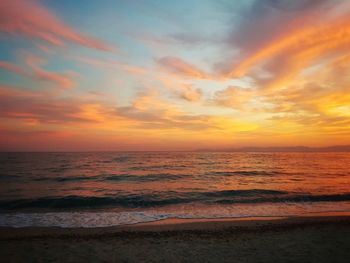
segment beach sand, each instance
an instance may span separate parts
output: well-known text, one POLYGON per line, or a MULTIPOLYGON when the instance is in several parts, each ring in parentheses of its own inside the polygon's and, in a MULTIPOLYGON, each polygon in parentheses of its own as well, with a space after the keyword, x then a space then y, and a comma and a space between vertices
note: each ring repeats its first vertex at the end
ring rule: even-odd
POLYGON ((349 262, 350 256, 350 215, 342 216, 328 216, 285 218, 251 218, 244 220, 223 219, 219 220, 166 220, 150 223, 122 227, 65 229, 57 228, 0 228, 0 262, 150 262, 349 262))

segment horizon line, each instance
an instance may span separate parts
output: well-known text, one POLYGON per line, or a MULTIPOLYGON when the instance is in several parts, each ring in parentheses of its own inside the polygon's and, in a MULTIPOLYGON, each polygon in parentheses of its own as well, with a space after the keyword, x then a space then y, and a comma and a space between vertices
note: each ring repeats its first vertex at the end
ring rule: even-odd
POLYGON ((82 153, 115 152, 125 153, 140 152, 307 152, 350 152, 350 145, 332 145, 328 146, 319 147, 305 146, 248 146, 240 147, 218 148, 205 148, 201 149, 179 150, 0 150, 0 153, 82 153))

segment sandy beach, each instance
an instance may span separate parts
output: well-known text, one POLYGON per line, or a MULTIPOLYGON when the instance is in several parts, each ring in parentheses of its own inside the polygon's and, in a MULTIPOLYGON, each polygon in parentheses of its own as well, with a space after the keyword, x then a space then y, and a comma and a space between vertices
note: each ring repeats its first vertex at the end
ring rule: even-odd
POLYGON ((2 262, 168 262, 347 262, 350 257, 350 218, 347 214, 341 216, 328 216, 285 218, 251 218, 243 220, 224 219, 220 220, 167 220, 150 223, 127 226, 103 228, 78 228, 74 229, 52 228, 0 228, 0 257, 2 262))

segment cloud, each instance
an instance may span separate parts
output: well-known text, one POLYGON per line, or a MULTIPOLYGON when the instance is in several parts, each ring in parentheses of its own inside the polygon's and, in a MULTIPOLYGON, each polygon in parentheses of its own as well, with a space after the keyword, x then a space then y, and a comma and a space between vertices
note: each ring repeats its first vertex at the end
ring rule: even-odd
POLYGON ((170 74, 167 72, 162 73, 154 74, 154 70, 142 67, 119 62, 114 60, 105 60, 88 57, 75 57, 76 60, 93 66, 97 68, 101 68, 115 71, 116 70, 121 70, 134 76, 135 77, 142 77, 142 81, 149 80, 147 81, 153 80, 161 83, 163 87, 165 87, 168 89, 179 98, 192 102, 196 102, 200 100, 202 96, 202 92, 201 89, 193 87, 193 85, 189 84, 183 83, 183 77, 178 75, 170 74))
POLYGON ((350 60, 350 56, 346 55, 339 58, 333 59, 329 61, 317 69, 307 74, 301 75, 291 81, 287 82, 285 88, 266 93, 264 89, 255 89, 254 97, 261 97, 266 103, 259 108, 251 109, 252 112, 257 111, 275 114, 279 114, 279 116, 288 116, 289 120, 291 115, 299 116, 304 115, 307 117, 313 117, 318 116, 319 120, 333 116, 333 117, 350 116, 347 112, 346 108, 350 100, 350 78, 347 73, 350 69, 349 64, 350 60))
POLYGON ((220 90, 214 93, 213 101, 216 105, 233 108, 238 109, 242 109, 244 105, 244 104, 248 103, 250 99, 254 96, 254 90, 251 88, 244 88, 232 86, 230 86, 225 89, 221 90, 220 90))
POLYGON ((204 43, 208 42, 213 39, 211 38, 206 38, 204 37, 205 36, 195 35, 191 32, 193 34, 181 32, 183 33, 174 33, 169 35, 170 38, 179 43, 189 45, 200 45, 204 43))
POLYGON ((53 45, 61 46, 65 44, 65 42, 70 42, 90 48, 106 51, 110 51, 112 49, 109 45, 102 41, 79 32, 63 22, 50 11, 35 0, 13 0, 9 1, 0 1, 0 31, 13 35, 18 35, 40 40, 47 42, 53 45))
MULTIPOLYGON (((329 8, 334 5, 335 1, 325 0, 312 1, 308 0, 296 0, 292 1, 280 0, 255 0, 244 9, 242 9, 239 15, 240 18, 237 22, 237 14, 231 10, 231 12, 235 15, 232 20, 232 29, 227 38, 227 44, 231 47, 233 46, 240 49, 239 51, 245 55, 249 52, 252 52, 269 42, 273 39, 293 29, 302 27, 309 22, 316 23, 324 18, 323 11, 329 11, 329 8)), ((234 3, 231 8, 236 10, 236 6, 234 3)), ((225 6, 229 11, 231 9, 225 6)))
POLYGON ((256 118, 262 125, 258 132, 262 134, 263 129, 272 129, 281 136, 286 133, 297 138, 302 133, 306 136, 314 136, 314 138, 333 138, 336 140, 344 141, 346 134, 350 128, 350 105, 350 78, 348 73, 350 69, 350 55, 346 54, 330 57, 320 65, 305 72, 292 79, 285 82, 284 88, 269 90, 258 88, 251 89, 247 88, 231 87, 215 92, 212 100, 216 106, 233 108, 238 110, 239 114, 251 119, 256 118))
POLYGON ((21 123, 21 122, 33 125, 45 125, 42 127, 48 127, 51 125, 57 125, 61 127, 68 124, 71 131, 83 127, 89 127, 90 132, 94 132, 106 130, 114 131, 119 130, 127 131, 131 133, 138 133, 143 129, 156 131, 163 130, 194 130, 212 128, 207 116, 187 114, 167 101, 160 98, 158 93, 154 91, 140 93, 129 106, 117 106, 109 104, 101 100, 87 100, 73 97, 57 98, 52 93, 26 90, 11 86, 0 86, 0 118, 21 123))
MULTIPOLYGON (((267 71, 271 76, 271 81, 266 81, 264 87, 271 89, 276 89, 281 88, 290 80, 294 78, 304 70, 330 55, 337 55, 337 52, 344 52, 347 48, 350 42, 350 21, 348 14, 339 13, 338 8, 334 7, 334 2, 326 1, 297 1, 292 3, 289 1, 257 1, 255 6, 265 11, 254 19, 254 27, 250 27, 250 23, 243 24, 238 32, 234 37, 240 36, 240 40, 232 39, 232 44, 236 44, 240 48, 242 56, 228 71, 227 76, 231 78, 239 78, 247 75, 254 76, 254 70, 261 69, 267 71), (258 34, 251 34, 256 31, 258 34), (255 39, 250 39, 252 35, 255 39)), ((350 5, 343 7, 348 10, 350 10, 350 5)))
POLYGON ((123 117, 129 120, 133 120, 135 122, 128 124, 137 129, 160 130, 176 130, 180 131, 186 130, 190 130, 194 131, 206 129, 215 129, 215 125, 210 122, 210 117, 205 115, 191 114, 185 112, 167 100, 164 100, 157 91, 153 90, 139 93, 130 106, 115 108, 115 114, 120 117, 123 117))
POLYGON ((24 56, 25 63, 31 68, 34 78, 39 80, 41 81, 45 81, 53 83, 58 87, 60 88, 67 89, 71 88, 75 86, 75 83, 73 79, 73 75, 75 75, 70 72, 68 73, 62 73, 49 71, 44 69, 42 66, 46 61, 42 58, 26 52, 24 56))
POLYGON ((93 66, 97 68, 100 68, 112 70, 121 70, 128 73, 132 75, 143 75, 149 73, 146 68, 140 67, 141 66, 132 65, 115 60, 100 59, 89 57, 85 57, 79 56, 81 57, 74 57, 75 60, 93 66))
POLYGON ((51 72, 43 70, 39 68, 38 68, 34 70, 37 78, 42 81, 46 81, 54 83, 59 87, 61 88, 68 89, 74 87, 75 83, 72 79, 72 78, 65 74, 51 72))
POLYGON ((24 69, 17 65, 9 62, 4 61, 0 61, 0 68, 7 71, 15 73, 19 75, 27 75, 27 73, 24 69))
POLYGON ((243 60, 230 71, 229 75, 233 77, 239 77, 244 75, 253 67, 259 63, 281 56, 285 52, 291 69, 295 65, 296 69, 299 70, 309 65, 314 60, 324 55, 334 53, 337 48, 343 47, 349 43, 350 39, 350 33, 348 30, 350 22, 344 19, 330 25, 314 26, 307 27, 291 32, 287 35, 277 39, 263 47, 243 60))
MULTIPOLYGON (((350 90, 349 67, 350 21, 349 17, 350 5, 348 1, 321 0, 317 1, 255 0, 232 4, 235 8, 235 22, 224 24, 218 31, 229 28, 226 39, 206 39, 206 34, 199 35, 173 30, 166 33, 167 26, 149 36, 149 41, 160 44, 153 47, 151 56, 144 50, 123 58, 123 63, 111 57, 101 58, 90 56, 74 56, 73 60, 97 67, 87 69, 92 74, 81 75, 89 86, 101 72, 104 85, 96 85, 96 93, 88 93, 82 86, 78 93, 66 91, 58 94, 57 90, 5 87, 0 87, 0 117, 5 130, 25 132, 32 129, 74 132, 79 139, 84 136, 84 145, 89 145, 92 141, 109 146, 115 140, 126 144, 133 144, 135 149, 145 149, 142 145, 162 144, 163 149, 169 149, 171 145, 186 147, 209 146, 235 144, 262 144, 309 143, 319 144, 331 139, 336 143, 349 142, 350 118, 350 90), (218 62, 217 56, 221 56, 222 69, 218 67, 209 72, 211 66, 201 68, 191 60, 182 60, 178 54, 191 58, 202 56, 203 61, 210 63, 218 62), (135 87, 143 90, 131 98, 135 87), (160 58, 148 64, 150 57, 160 58), (204 44, 202 49, 189 49, 204 44), (134 63, 143 63, 139 67, 134 63), (119 86, 113 85, 118 80, 119 86), (123 90, 115 89, 123 86, 123 90)), ((45 51, 48 44, 61 45, 71 42, 91 48, 100 48, 93 44, 72 38, 66 31, 82 36, 83 35, 62 22, 36 1, 15 1, 6 8, 15 8, 8 14, 15 14, 18 24, 4 31, 5 23, 15 24, 14 19, 7 17, 0 21, 0 30, 38 40, 35 45, 43 45, 45 51), (26 5, 35 9, 45 10, 49 15, 33 18, 35 13, 19 12, 26 5), (57 24, 65 29, 56 30, 57 24), (23 26, 25 20, 30 27, 23 26), (51 21, 54 16, 56 25, 51 21)), ((53 62, 26 52, 22 66, 5 61, 0 62, 0 69, 31 78, 38 84, 42 81, 64 88, 72 88, 76 82, 76 73, 67 71, 54 71, 49 67, 53 62)), ((55 68, 62 68, 61 60, 55 64, 55 68)), ((34 141, 35 132, 29 138, 34 141)), ((86 70, 78 64, 79 70, 86 70)), ((54 136, 49 140, 56 141, 54 136)))
POLYGON ((315 134, 319 135, 322 134, 342 135, 350 129, 350 124, 349 120, 350 116, 350 78, 347 73, 350 69, 350 56, 346 55, 329 61, 313 72, 300 76, 289 83, 285 89, 276 90, 268 95, 259 94, 264 97, 267 107, 261 107, 256 113, 268 114, 268 119, 277 124, 289 123, 307 129, 314 129, 315 134))
POLYGON ((185 85, 180 93, 180 97, 190 102, 195 102, 199 101, 202 97, 202 93, 201 89, 197 88, 195 88, 191 85, 185 85))
POLYGON ((76 116, 80 111, 81 102, 74 99, 56 99, 48 93, 44 92, 39 92, 20 90, 18 88, 7 86, 0 86, 0 117, 12 119, 21 119, 25 121, 34 121, 40 123, 54 124, 55 123, 84 122, 91 122, 93 120, 76 116))
POLYGON ((24 58, 26 67, 22 67, 10 62, 0 61, 0 68, 14 73, 20 75, 31 78, 35 80, 43 81, 48 82, 55 84, 58 88, 67 89, 74 87, 76 84, 73 79, 75 74, 73 72, 63 73, 49 71, 44 69, 41 65, 45 63, 45 60, 40 57, 34 55, 26 52, 24 58))
POLYGON ((305 11, 305 10, 318 8, 321 6, 323 6, 328 3, 335 2, 332 0, 319 0, 315 1, 311 0, 296 0, 292 1, 286 0, 259 0, 254 2, 254 7, 257 11, 261 11, 262 8, 265 8, 265 10, 269 10, 267 9, 272 8, 282 11, 296 12, 297 11, 305 11))
POLYGON ((157 60, 157 63, 160 65, 168 71, 184 77, 196 79, 206 79, 210 78, 210 75, 193 65, 185 61, 180 58, 168 56, 164 57, 157 60))

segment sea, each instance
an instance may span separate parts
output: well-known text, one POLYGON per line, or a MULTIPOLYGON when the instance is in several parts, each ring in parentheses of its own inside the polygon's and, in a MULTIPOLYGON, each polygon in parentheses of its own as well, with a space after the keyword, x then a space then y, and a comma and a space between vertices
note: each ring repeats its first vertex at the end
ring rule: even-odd
POLYGON ((312 216, 321 214, 350 212, 350 153, 303 153, 293 152, 287 153, 251 152, 247 153, 229 152, 137 152, 27 153, 0 153, 0 227, 106 227, 142 223, 170 219, 214 219, 231 218, 312 216))

